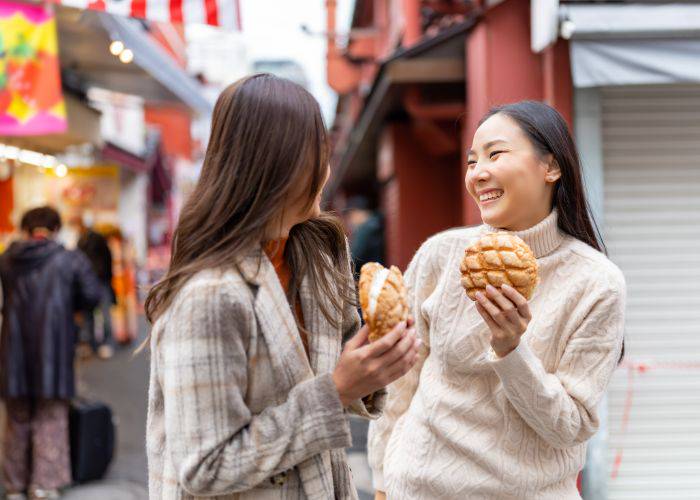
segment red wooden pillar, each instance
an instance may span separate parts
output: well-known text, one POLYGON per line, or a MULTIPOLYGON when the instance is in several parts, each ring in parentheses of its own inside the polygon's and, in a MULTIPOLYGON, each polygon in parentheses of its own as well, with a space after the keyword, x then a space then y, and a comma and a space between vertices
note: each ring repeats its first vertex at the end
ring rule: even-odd
POLYGON ((459 193, 460 179, 459 158, 453 155, 437 158, 426 153, 414 136, 413 127, 408 123, 390 123, 385 128, 380 138, 378 157, 378 179, 384 183, 381 199, 385 220, 386 263, 396 265, 404 270, 415 252, 427 238, 445 229, 459 225, 460 203, 459 193))
POLYGON ((422 36, 421 19, 421 2, 418 0, 402 0, 402 4, 405 23, 403 39, 403 47, 409 47, 415 44, 422 36))

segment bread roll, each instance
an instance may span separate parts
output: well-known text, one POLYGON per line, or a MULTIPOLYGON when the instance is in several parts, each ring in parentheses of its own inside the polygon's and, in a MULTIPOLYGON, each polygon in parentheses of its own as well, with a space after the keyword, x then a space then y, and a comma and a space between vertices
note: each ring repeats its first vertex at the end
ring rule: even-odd
POLYGON ((462 275, 461 283, 470 299, 476 300, 476 292, 484 292, 488 283, 497 288, 504 284, 509 285, 517 290, 526 299, 530 299, 539 280, 537 261, 531 249, 522 239, 512 233, 502 232, 484 234, 478 241, 466 248, 460 269, 462 275))
POLYGON ((359 295, 364 321, 369 325, 369 338, 370 342, 377 340, 385 335, 395 327, 399 322, 407 320, 409 315, 406 291, 401 271, 394 265, 387 269, 375 262, 371 262, 362 265, 359 283, 359 295))

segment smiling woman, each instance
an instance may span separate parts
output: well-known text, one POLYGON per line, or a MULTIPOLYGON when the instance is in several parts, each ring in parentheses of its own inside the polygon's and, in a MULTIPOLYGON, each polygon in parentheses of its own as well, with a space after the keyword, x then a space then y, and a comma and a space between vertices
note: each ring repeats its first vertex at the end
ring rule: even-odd
POLYGON ((414 369, 400 382, 390 386, 385 416, 370 425, 370 458, 376 489, 392 498, 450 498, 577 499, 576 478, 585 460, 585 444, 599 426, 596 408, 620 356, 624 321, 625 287, 623 275, 603 254, 587 209, 577 152, 564 120, 554 109, 540 102, 523 102, 495 108, 482 120, 469 151, 465 184, 479 207, 485 224, 475 228, 458 228, 434 236, 422 245, 404 274, 418 334, 426 347, 414 369), (466 247, 485 234, 502 231, 516 235, 530 247, 536 260, 540 282, 529 300, 507 285, 476 293, 476 303, 466 297, 461 284, 460 264, 466 247))

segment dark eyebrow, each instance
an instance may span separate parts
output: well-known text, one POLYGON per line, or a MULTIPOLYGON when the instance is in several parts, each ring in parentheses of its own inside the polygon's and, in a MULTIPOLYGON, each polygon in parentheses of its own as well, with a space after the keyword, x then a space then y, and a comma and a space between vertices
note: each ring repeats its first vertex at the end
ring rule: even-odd
MULTIPOLYGON (((506 144, 506 141, 501 139, 497 139, 489 142, 484 146, 484 149, 487 150, 493 146, 500 143, 506 144)), ((469 154, 473 154, 476 152, 472 149, 468 149, 467 156, 471 155, 469 154)))

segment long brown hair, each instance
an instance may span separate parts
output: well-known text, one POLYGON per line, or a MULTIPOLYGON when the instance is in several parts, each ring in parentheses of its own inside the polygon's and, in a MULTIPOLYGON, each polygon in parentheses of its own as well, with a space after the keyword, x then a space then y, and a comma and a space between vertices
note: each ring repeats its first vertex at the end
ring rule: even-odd
MULTIPOLYGON (((290 81, 267 74, 257 74, 238 81, 224 90, 218 99, 213 113, 211 133, 199 181, 183 207, 173 239, 170 265, 165 277, 150 290, 145 305, 148 320, 153 322, 166 310, 187 280, 201 270, 234 266, 243 258, 255 252, 262 258, 260 247, 270 226, 280 220, 281 214, 305 184, 306 210, 311 208, 325 178, 329 153, 326 129, 316 100, 302 87, 290 81)), ((288 293, 290 301, 297 295, 302 276, 307 276, 322 312, 333 325, 337 326, 336 313, 348 301, 354 301, 354 287, 348 276, 350 271, 344 233, 339 219, 327 213, 293 226, 283 255, 290 266, 292 277, 288 293)))
POLYGON ((543 102, 535 101, 521 101, 492 108, 481 120, 480 124, 496 114, 503 114, 515 121, 541 155, 551 154, 560 167, 561 177, 557 182, 553 199, 553 207, 558 211, 558 226, 563 232, 584 242, 602 252, 606 251, 599 229, 591 215, 590 207, 586 197, 582 176, 582 170, 578 152, 565 120, 558 111, 543 102))

